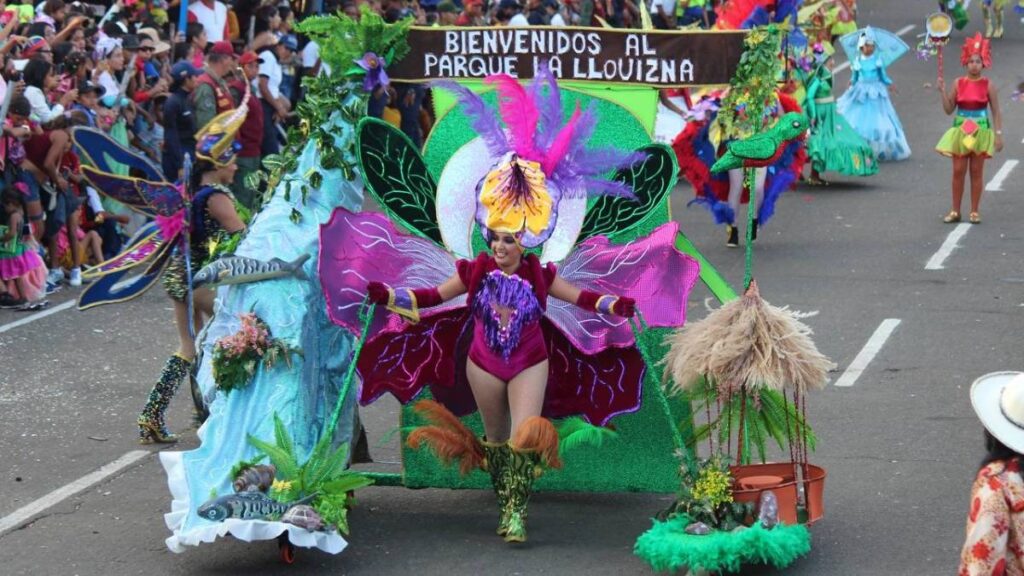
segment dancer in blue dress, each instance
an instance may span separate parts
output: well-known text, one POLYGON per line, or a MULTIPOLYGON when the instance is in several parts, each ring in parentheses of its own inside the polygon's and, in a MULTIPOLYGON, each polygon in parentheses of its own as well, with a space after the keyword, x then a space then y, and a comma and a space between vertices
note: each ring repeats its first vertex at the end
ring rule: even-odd
MULTIPOLYGON (((868 27, 858 33, 856 44, 858 52, 851 60, 852 78, 850 87, 837 102, 838 113, 846 118, 856 131, 869 142, 879 161, 900 161, 909 158, 911 153, 902 125, 889 97, 889 91, 893 83, 885 69, 896 58, 890 58, 882 51, 877 50, 877 40, 875 31, 868 27)), ((844 49, 848 37, 843 37, 844 49)))

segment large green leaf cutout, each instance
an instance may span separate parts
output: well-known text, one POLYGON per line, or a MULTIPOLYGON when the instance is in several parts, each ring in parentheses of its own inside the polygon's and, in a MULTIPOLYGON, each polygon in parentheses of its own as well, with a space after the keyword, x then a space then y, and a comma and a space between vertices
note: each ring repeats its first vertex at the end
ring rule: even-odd
POLYGON ((436 207, 435 202, 437 186, 419 151, 404 133, 385 122, 375 118, 366 117, 360 121, 357 131, 357 155, 366 188, 393 220, 401 224, 410 231, 441 244, 442 239, 436 219, 436 207))
POLYGON ((628 230, 642 223, 655 210, 665 206, 665 200, 676 181, 677 165, 673 154, 665 145, 655 144, 640 149, 648 156, 645 160, 629 168, 619 170, 612 180, 624 182, 631 186, 636 196, 636 200, 613 196, 602 196, 588 209, 578 241, 597 235, 613 236, 628 230))

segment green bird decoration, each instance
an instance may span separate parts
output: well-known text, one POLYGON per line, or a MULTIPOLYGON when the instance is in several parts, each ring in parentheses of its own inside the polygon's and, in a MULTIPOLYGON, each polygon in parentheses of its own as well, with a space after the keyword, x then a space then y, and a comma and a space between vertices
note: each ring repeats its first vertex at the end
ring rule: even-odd
POLYGON ((768 166, 776 162, 782 155, 789 141, 799 137, 806 132, 809 126, 808 118, 804 114, 797 112, 791 112, 782 116, 770 130, 733 142, 729 144, 726 153, 721 156, 711 168, 711 172, 717 173, 739 168, 759 168, 768 166))

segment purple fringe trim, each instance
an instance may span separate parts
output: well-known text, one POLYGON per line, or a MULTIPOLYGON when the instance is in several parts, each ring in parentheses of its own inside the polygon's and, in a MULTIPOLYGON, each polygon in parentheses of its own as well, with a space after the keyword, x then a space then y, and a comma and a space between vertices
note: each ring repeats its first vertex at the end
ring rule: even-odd
POLYGON ((508 360, 513 352, 519 345, 523 327, 532 322, 538 321, 542 313, 531 284, 520 277, 506 275, 498 269, 486 275, 474 299, 474 314, 482 321, 487 345, 494 352, 500 354, 504 360, 508 360), (511 310, 507 323, 503 325, 500 312, 496 308, 500 306, 511 310))

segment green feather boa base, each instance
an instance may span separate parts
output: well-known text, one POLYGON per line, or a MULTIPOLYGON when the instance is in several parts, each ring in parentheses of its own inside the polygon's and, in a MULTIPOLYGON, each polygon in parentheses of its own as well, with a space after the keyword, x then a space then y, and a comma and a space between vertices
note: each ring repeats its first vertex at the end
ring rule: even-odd
POLYGON ((655 521, 653 527, 638 538, 633 551, 656 571, 673 572, 698 568, 714 573, 725 571, 736 572, 744 564, 770 564, 777 569, 785 568, 810 551, 810 533, 804 525, 790 525, 780 524, 771 529, 766 529, 758 524, 737 532, 714 531, 706 535, 690 535, 683 530, 692 522, 683 514, 664 522, 655 521))

